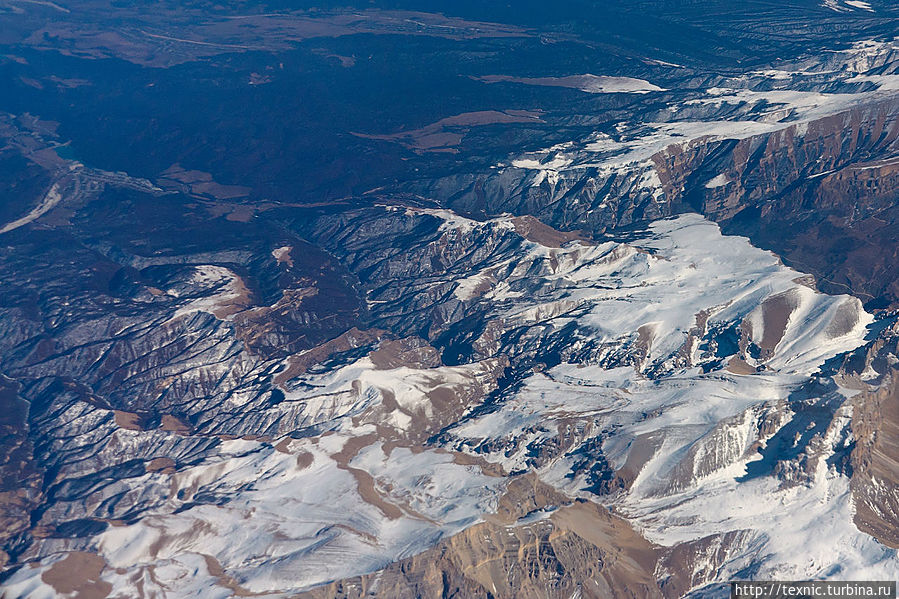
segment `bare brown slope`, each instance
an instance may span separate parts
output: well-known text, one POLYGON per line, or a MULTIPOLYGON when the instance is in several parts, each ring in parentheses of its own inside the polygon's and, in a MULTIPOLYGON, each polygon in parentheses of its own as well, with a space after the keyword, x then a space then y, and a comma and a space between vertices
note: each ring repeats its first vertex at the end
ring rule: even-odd
POLYGON ((481 597, 505 599, 619 598, 644 599, 681 596, 685 592, 708 581, 710 572, 695 568, 696 556, 702 553, 706 566, 713 568, 727 557, 727 548, 736 540, 730 536, 714 537, 669 548, 660 547, 646 540, 629 523, 598 504, 580 500, 573 502, 531 474, 512 480, 495 514, 480 523, 444 540, 425 552, 389 565, 381 571, 334 582, 299 595, 297 599, 360 599, 364 597, 382 597, 394 599, 439 599, 481 597), (538 519, 521 519, 540 510, 551 510, 551 515, 538 519))
POLYGON ((423 599, 485 597, 525 599, 567 598, 579 593, 584 598, 616 597, 649 598, 663 596, 653 576, 658 550, 632 530, 629 525, 595 504, 579 503, 558 510, 551 518, 517 526, 509 526, 488 522, 475 525, 420 554, 393 564, 379 572, 336 582, 301 595, 305 599, 350 599, 366 597, 419 598, 423 599))
POLYGON ((852 490, 856 508, 855 523, 862 531, 872 535, 890 547, 899 548, 899 449, 899 370, 893 370, 884 384, 875 391, 857 395, 854 399, 853 431, 856 437, 856 445, 852 455, 854 468, 852 480, 852 490))

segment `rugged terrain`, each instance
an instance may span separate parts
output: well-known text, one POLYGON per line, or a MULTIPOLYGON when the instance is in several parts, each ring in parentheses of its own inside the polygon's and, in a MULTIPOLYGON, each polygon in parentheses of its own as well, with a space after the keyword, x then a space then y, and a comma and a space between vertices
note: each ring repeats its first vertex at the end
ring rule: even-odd
POLYGON ((897 9, 887 2, 809 1, 782 7, 760 2, 571 3, 562 7, 400 2, 298 9, 278 3, 64 3, 0 0, 0 70, 8 84, 0 94, 0 274, 0 597, 725 597, 732 579, 892 579, 899 568, 899 286, 899 53, 897 9))

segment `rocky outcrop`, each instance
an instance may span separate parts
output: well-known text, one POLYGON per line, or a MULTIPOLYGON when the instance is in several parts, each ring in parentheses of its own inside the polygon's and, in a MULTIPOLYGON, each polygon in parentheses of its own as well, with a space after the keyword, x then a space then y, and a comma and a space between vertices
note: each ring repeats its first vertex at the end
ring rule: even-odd
POLYGON ((861 393, 853 399, 853 430, 857 440, 852 455, 853 472, 852 487, 856 510, 854 520, 859 529, 877 538, 884 544, 899 549, 899 482, 896 477, 899 467, 899 371, 891 369, 882 385, 875 390, 861 393))
POLYGON ((884 306, 899 300, 899 256, 892 250, 898 243, 894 200, 899 187, 899 103, 892 99, 860 107, 802 125, 795 125, 773 134, 689 150, 675 146, 654 157, 666 193, 678 198, 678 210, 696 210, 721 223, 728 233, 748 235, 756 245, 777 252, 789 264, 816 276, 819 287, 829 292, 850 293, 875 306, 884 306), (720 177, 720 184, 711 187, 707 182, 720 177))
MULTIPOLYGON (((525 168, 516 168, 517 161, 484 175, 460 175, 408 187, 449 205, 460 212, 481 217, 505 213, 530 214, 563 231, 582 230, 598 235, 613 229, 684 212, 699 212, 722 224, 725 232, 749 236, 756 245, 777 252, 789 265, 814 275, 820 288, 832 293, 852 293, 876 309, 899 300, 899 257, 893 249, 899 242, 896 223, 899 215, 893 201, 899 187, 899 101, 887 94, 860 97, 857 106, 845 105, 830 114, 793 123, 789 101, 778 123, 758 126, 772 130, 750 135, 740 132, 692 137, 641 157, 637 141, 595 142, 544 152, 525 168), (636 159, 606 166, 590 149, 605 144, 630 152, 636 159)), ((714 132, 715 115, 709 107, 702 115, 714 132)), ((753 118, 749 103, 743 107, 747 119, 753 118)), ((655 115, 655 119, 669 119, 672 115, 655 115)))
POLYGON ((538 598, 566 599, 573 596, 598 599, 607 597, 646 598, 663 596, 653 574, 662 551, 641 537, 627 523, 596 504, 570 501, 533 477, 515 479, 501 501, 501 511, 495 516, 439 543, 423 553, 397 562, 374 574, 337 581, 301 595, 305 599, 351 599, 374 597, 445 599, 475 597, 493 597, 497 599, 538 598), (526 516, 546 509, 555 510, 528 523, 526 516))

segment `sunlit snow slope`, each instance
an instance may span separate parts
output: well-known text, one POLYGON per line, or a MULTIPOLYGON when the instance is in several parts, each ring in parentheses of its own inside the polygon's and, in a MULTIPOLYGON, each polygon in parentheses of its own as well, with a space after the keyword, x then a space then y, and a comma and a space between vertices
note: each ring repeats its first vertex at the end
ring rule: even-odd
MULTIPOLYGON (((694 214, 657 222, 624 240, 593 243, 573 239, 556 248, 521 237, 521 220, 502 218, 480 223, 442 212, 374 209, 383 218, 436 227, 424 249, 463 261, 470 247, 492 246, 495 250, 467 264, 464 275, 441 280, 451 301, 483 305, 490 333, 472 341, 485 356, 469 365, 451 366, 383 362, 384 347, 321 372, 303 374, 284 390, 285 400, 256 414, 263 422, 286 416, 316 427, 300 437, 224 441, 176 472, 163 468, 94 492, 85 505, 101 518, 117 495, 162 496, 136 523, 118 522, 84 542, 109 565, 102 576, 117 593, 196 589, 204 596, 229 596, 232 583, 248 592, 282 594, 373 571, 421 551, 494 513, 509 479, 530 470, 571 498, 609 491, 609 504, 634 521, 651 542, 673 547, 716 534, 726 547, 696 566, 699 583, 722 581, 748 568, 760 573, 795 578, 835 574, 850 578, 885 577, 899 565, 894 553, 852 527, 848 480, 837 458, 849 442, 845 398, 853 393, 819 373, 829 359, 862 345, 870 318, 856 298, 824 295, 806 286, 803 276, 741 238, 722 236, 717 226, 694 214), (497 371, 512 352, 528 353, 528 336, 545 345, 558 338, 562 364, 536 366, 521 384, 493 394, 492 408, 484 409, 481 401, 497 389, 497 371), (425 449, 410 443, 436 433, 441 441, 425 449), (809 422, 795 404, 818 405, 814 420, 809 422), (777 453, 767 453, 775 442, 787 445, 777 453), (828 543, 820 544, 822 526, 828 528, 828 543), (794 429, 796 438, 777 439, 794 429)), ((48 538, 40 568, 23 568, 6 585, 9 596, 52 597, 54 591, 40 580, 58 559, 48 538)), ((164 440, 164 432, 116 430, 105 440, 106 448, 171 442, 170 455, 189 452, 190 439, 164 440)), ((68 418, 98 420, 97 410, 68 418)))

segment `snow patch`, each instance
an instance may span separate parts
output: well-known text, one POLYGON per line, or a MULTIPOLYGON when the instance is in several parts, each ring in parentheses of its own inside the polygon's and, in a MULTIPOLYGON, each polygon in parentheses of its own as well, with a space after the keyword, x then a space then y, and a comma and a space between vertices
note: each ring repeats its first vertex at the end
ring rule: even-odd
POLYGON ((726 186, 730 182, 726 175, 722 173, 717 175, 705 184, 705 188, 710 189, 718 188, 726 186))

